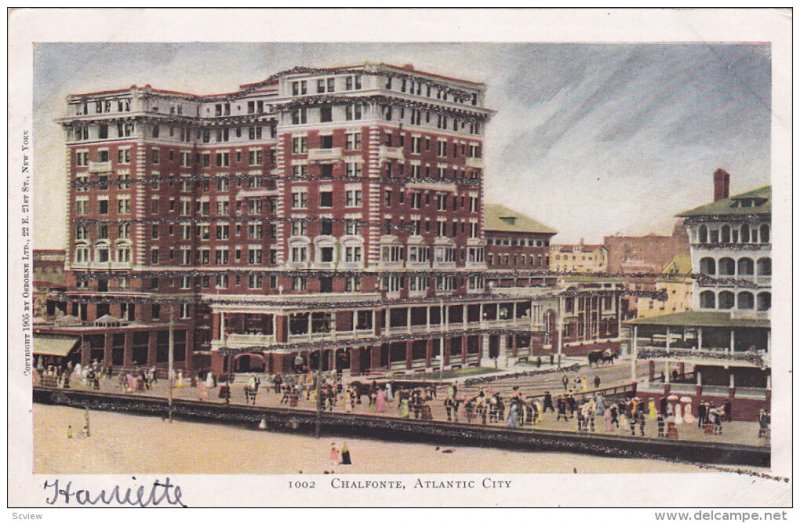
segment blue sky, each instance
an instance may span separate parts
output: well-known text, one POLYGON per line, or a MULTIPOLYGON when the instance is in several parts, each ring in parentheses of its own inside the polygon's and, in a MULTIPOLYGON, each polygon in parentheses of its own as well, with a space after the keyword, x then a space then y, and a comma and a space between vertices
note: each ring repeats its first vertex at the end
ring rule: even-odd
POLYGON ((45 44, 36 45, 34 59, 35 244, 37 248, 63 248, 65 231, 65 188, 63 134, 53 120, 65 113, 65 97, 72 92, 150 84, 156 87, 202 93, 224 92, 297 65, 322 67, 366 62, 410 63, 419 69, 486 82, 487 105, 498 112, 486 129, 486 201, 503 203, 559 230, 556 242, 601 241, 603 236, 616 233, 668 233, 676 212, 711 200, 713 171, 720 166, 731 173, 734 193, 770 182, 771 61, 769 45, 697 44, 363 44, 254 43, 250 44, 45 44))

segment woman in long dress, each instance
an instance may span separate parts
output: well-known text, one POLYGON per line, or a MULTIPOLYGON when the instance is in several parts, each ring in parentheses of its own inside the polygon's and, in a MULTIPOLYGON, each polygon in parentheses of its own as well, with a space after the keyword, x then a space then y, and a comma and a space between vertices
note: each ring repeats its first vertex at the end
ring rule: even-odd
POLYGON ((213 388, 214 384, 213 372, 209 371, 206 378, 205 383, 207 388, 213 388))
MULTIPOLYGON (((344 404, 344 408, 345 412, 349 413, 352 412, 351 394, 349 389, 345 389, 343 398, 344 404)), ((343 446, 342 451, 342 452, 344 456, 344 452, 345 446, 343 446)))
POLYGON ((386 401, 390 403, 393 402, 393 394, 392 387, 391 383, 387 383, 386 388, 386 401))
POLYGON ((653 420, 657 419, 657 414, 655 402, 655 399, 651 397, 649 400, 648 405, 649 417, 653 420))
POLYGON ((606 432, 612 432, 613 428, 612 423, 612 412, 610 408, 606 409, 603 415, 605 423, 605 428, 606 432))
POLYGON ((342 445, 341 452, 341 464, 344 465, 350 465, 352 464, 351 459, 350 452, 346 442, 342 445))
POLYGON ((378 413, 382 413, 386 412, 386 408, 385 393, 382 389, 378 389, 376 397, 376 409, 378 413))
POLYGON ((409 406, 408 399, 404 397, 401 401, 399 409, 399 416, 402 418, 408 418, 409 416, 409 406))
POLYGON ((517 412, 517 405, 516 403, 511 406, 509 416, 507 421, 507 425, 510 427, 516 427, 517 425, 517 421, 518 417, 517 412))
POLYGON ((204 380, 200 384, 200 399, 203 403, 204 402, 208 401, 208 389, 204 380))

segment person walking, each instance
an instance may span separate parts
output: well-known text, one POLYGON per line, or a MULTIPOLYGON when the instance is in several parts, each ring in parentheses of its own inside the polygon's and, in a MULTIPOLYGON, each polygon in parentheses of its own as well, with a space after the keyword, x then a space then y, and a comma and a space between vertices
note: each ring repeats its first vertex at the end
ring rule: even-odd
POLYGON ((342 445, 341 452, 341 465, 350 465, 352 464, 350 452, 349 448, 346 442, 342 445))
POLYGON ((336 446, 335 442, 332 441, 329 456, 330 461, 332 467, 336 467, 340 462, 340 455, 339 451, 336 446))
POLYGON ((564 373, 561 380, 565 391, 569 390, 568 389, 569 383, 569 379, 566 373, 564 373))
POLYGON ((549 391, 545 392, 544 400, 544 404, 543 411, 545 412, 549 409, 553 412, 555 412, 555 409, 554 409, 552 397, 549 391))
POLYGON ((596 389, 600 388, 601 380, 600 376, 598 375, 596 375, 594 379, 594 386, 596 389))

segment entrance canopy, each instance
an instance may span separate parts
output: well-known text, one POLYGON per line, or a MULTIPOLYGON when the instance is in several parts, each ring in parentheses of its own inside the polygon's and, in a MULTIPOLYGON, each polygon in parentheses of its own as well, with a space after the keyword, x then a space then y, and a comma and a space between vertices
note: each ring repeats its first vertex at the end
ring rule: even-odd
POLYGON ((42 337, 34 336, 33 343, 33 351, 35 355, 40 355, 62 357, 66 357, 76 347, 80 340, 80 337, 42 337))

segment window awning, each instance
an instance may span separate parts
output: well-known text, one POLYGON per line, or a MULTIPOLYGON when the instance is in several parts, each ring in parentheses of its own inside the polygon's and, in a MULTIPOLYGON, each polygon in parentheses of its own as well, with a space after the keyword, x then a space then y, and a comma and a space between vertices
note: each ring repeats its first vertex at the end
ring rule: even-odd
POLYGON ((34 336, 33 345, 33 351, 35 355, 41 355, 65 357, 74 349, 80 340, 80 337, 40 337, 34 336))

